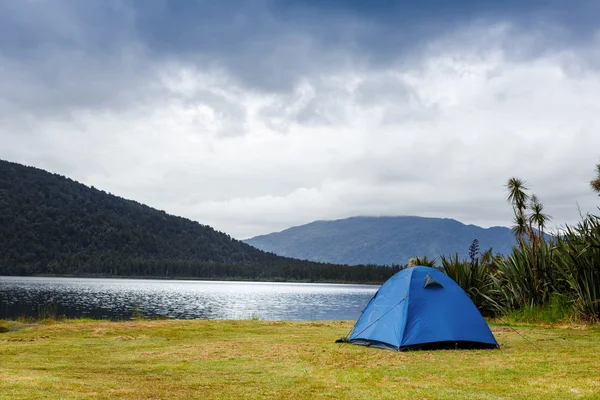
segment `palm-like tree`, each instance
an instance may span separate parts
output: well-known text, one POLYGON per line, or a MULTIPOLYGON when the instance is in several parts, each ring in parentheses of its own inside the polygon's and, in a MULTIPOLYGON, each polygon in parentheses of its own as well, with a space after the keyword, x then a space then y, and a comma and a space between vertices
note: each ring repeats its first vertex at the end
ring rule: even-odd
POLYGON ((544 234, 544 229, 551 218, 549 215, 544 213, 544 207, 537 197, 536 195, 531 196, 530 204, 531 214, 529 217, 529 222, 531 226, 536 226, 540 237, 543 238, 544 234))
POLYGON ((543 213, 544 206, 535 195, 530 196, 527 192, 529 188, 526 182, 516 177, 511 177, 506 184, 508 191, 507 201, 511 203, 514 213, 514 225, 512 229, 518 241, 518 243, 522 251, 528 251, 531 259, 531 266, 535 281, 536 287, 540 288, 541 278, 541 272, 538 267, 538 255, 537 253, 539 242, 543 240, 543 231, 547 223, 551 219, 549 215, 543 213), (534 226, 537 227, 538 234, 534 229, 534 226), (525 238, 530 242, 526 245, 525 238), (528 208, 531 213, 527 215, 528 208))
POLYGON ((516 210, 520 210, 524 211, 526 207, 527 202, 529 198, 527 191, 529 188, 526 182, 520 179, 515 177, 510 177, 506 185, 509 193, 507 199, 513 206, 516 210))
POLYGON ((539 244, 545 240, 544 235, 544 229, 546 225, 551 219, 549 215, 544 213, 544 206, 539 200, 536 195, 532 195, 530 201, 529 207, 531 211, 529 218, 529 235, 531 242, 531 246, 532 268, 536 282, 539 284, 541 280, 541 272, 538 263, 537 252, 539 244), (537 235, 533 228, 535 225, 537 229, 537 235))
POLYGON ((590 184, 592 189, 600 195, 600 164, 597 164, 596 167, 596 171, 597 175, 596 179, 591 181, 590 184))
POLYGON ((528 234, 527 224, 525 219, 523 215, 515 214, 513 221, 514 224, 511 229, 516 238, 517 238, 520 242, 522 238, 528 234))
POLYGON ((506 184, 508 191, 507 201, 512 205, 515 216, 514 221, 513 231, 518 240, 521 247, 524 247, 523 237, 527 234, 527 220, 525 213, 529 196, 526 191, 529 189, 526 182, 516 177, 511 177, 506 184))

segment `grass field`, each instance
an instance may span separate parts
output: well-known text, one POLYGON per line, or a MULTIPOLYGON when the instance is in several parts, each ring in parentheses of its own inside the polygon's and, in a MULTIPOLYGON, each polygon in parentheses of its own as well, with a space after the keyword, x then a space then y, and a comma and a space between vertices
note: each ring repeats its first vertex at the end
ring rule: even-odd
POLYGON ((349 332, 353 322, 166 321, 98 322, 99 321, 74 321, 28 324, 21 322, 0 322, 0 355, 0 399, 72 398, 177 399, 200 398, 206 399, 275 398, 304 399, 320 398, 365 399, 387 398, 394 399, 600 399, 600 328, 550 328, 518 325, 518 330, 527 340, 503 325, 491 325, 502 350, 440 351, 417 351, 401 353, 333 342, 349 332))

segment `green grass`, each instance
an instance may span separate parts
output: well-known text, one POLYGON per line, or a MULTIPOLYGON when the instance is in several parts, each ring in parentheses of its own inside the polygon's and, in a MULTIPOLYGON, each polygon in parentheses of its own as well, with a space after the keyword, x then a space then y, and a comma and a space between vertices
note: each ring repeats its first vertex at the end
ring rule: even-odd
POLYGON ((533 304, 525 306, 522 310, 517 310, 509 311, 503 318, 506 322, 513 323, 535 323, 556 324, 565 323, 574 320, 574 314, 572 311, 572 307, 569 303, 566 297, 554 294, 552 295, 548 304, 542 306, 533 304))
POLYGON ((119 322, 72 320, 44 323, 0 322, 7 332, 0 333, 0 399, 73 398, 176 399, 200 398, 205 399, 278 398, 301 399, 324 398, 360 399, 386 398, 393 399, 532 399, 547 398, 600 399, 600 329, 596 327, 551 328, 521 324, 517 328, 527 340, 501 324, 491 326, 502 350, 444 351, 417 351, 401 353, 333 342, 350 331, 353 322, 196 321, 135 321, 119 322))

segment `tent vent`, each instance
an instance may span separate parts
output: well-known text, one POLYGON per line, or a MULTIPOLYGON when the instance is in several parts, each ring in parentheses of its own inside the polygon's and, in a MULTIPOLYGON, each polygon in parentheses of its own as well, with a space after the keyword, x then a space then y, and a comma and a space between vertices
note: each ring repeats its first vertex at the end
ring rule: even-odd
POLYGON ((426 277, 425 281, 424 288, 429 288, 438 287, 443 288, 443 286, 432 278, 427 274, 426 277))

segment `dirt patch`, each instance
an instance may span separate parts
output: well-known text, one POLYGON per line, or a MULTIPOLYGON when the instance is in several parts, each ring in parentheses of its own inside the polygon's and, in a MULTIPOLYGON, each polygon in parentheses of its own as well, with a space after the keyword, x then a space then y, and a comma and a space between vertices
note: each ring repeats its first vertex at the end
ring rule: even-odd
POLYGON ((2 341, 9 342, 33 342, 48 339, 52 338, 49 336, 38 336, 40 337, 22 338, 18 338, 2 339, 2 341))
POLYGON ((145 335, 140 335, 142 336, 133 337, 135 336, 117 336, 116 335, 115 340, 124 341, 129 341, 134 340, 145 339, 149 337, 145 335))
POLYGON ((136 340, 135 339, 137 338, 130 336, 118 336, 114 338, 117 340, 124 341, 136 340))
POLYGON ((92 336, 97 337, 101 337, 106 336, 109 331, 108 329, 104 328, 97 328, 93 330, 92 335, 92 336))
POLYGON ((493 333, 502 332, 514 332, 514 329, 506 327, 494 327, 492 330, 493 333))

